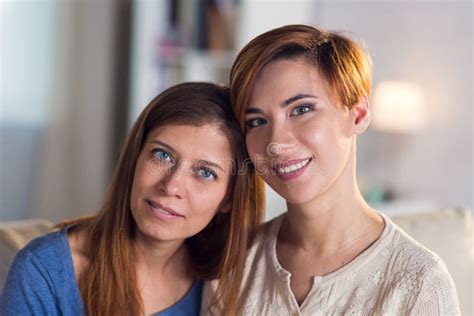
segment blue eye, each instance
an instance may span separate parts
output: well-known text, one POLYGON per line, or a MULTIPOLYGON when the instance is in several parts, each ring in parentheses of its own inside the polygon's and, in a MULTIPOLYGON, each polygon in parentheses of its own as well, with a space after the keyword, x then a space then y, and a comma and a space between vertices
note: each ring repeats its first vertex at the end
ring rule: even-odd
POLYGON ((157 158, 162 161, 170 160, 170 162, 172 158, 171 156, 168 152, 161 149, 154 149, 153 151, 153 155, 157 158))
POLYGON ((303 105, 295 107, 290 113, 290 116, 297 116, 305 114, 314 110, 314 106, 312 105, 303 105))
POLYGON ((200 176, 206 180, 215 180, 216 178, 215 174, 211 171, 207 169, 199 169, 197 172, 199 176, 200 176))
POLYGON ((256 119, 251 119, 246 121, 245 124, 246 127, 249 128, 254 128, 265 124, 268 122, 264 119, 260 118, 254 118, 256 119))

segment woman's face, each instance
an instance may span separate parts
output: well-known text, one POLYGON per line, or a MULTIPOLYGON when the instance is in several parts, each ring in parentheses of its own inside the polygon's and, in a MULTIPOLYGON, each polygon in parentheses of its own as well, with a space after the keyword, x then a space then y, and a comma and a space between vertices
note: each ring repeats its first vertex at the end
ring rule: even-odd
POLYGON ((131 194, 131 211, 140 232, 148 237, 162 241, 181 241, 200 232, 211 220, 218 211, 226 211, 221 204, 226 194, 228 185, 231 175, 231 165, 232 157, 230 144, 217 125, 209 124, 198 127, 185 125, 165 125, 154 130, 150 133, 138 158, 131 194))
POLYGON ((349 160, 353 138, 354 113, 346 107, 339 105, 326 85, 325 79, 320 75, 315 66, 304 60, 296 58, 276 60, 265 66, 257 77, 251 92, 245 116, 246 132, 246 141, 249 153, 258 171, 270 186, 291 204, 303 204, 311 201, 323 194, 338 181, 346 181, 341 179, 349 160))

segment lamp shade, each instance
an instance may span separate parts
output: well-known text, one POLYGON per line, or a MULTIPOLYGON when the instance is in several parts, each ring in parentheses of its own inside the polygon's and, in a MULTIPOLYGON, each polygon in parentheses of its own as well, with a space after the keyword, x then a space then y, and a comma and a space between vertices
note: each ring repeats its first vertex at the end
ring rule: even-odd
POLYGON ((421 88, 415 84, 406 82, 386 81, 376 86, 373 98, 372 107, 372 126, 377 129, 389 132, 398 133, 415 133, 423 128, 426 123, 426 114, 424 111, 424 97, 421 88))

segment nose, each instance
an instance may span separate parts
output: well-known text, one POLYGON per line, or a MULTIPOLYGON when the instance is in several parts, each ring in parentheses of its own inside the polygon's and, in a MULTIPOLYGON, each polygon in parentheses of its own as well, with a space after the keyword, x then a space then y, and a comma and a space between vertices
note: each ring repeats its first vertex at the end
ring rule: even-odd
POLYGON ((158 184, 159 191, 166 196, 175 197, 180 199, 185 196, 186 188, 186 172, 181 164, 177 164, 165 171, 164 175, 160 180, 158 184))
POLYGON ((278 122, 274 122, 271 127, 266 147, 266 152, 267 156, 273 157, 278 156, 285 155, 295 147, 295 139, 291 130, 290 126, 285 126, 285 124, 278 122))

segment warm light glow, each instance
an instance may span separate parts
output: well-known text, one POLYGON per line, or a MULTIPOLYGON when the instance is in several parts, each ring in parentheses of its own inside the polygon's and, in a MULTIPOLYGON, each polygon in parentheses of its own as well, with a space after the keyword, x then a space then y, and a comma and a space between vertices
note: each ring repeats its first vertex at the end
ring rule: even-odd
POLYGON ((374 128, 386 131, 400 133, 413 133, 418 131, 424 127, 426 122, 426 114, 424 110, 424 97, 420 87, 416 84, 401 82, 388 81, 381 83, 376 87, 372 104, 372 125, 374 128))

